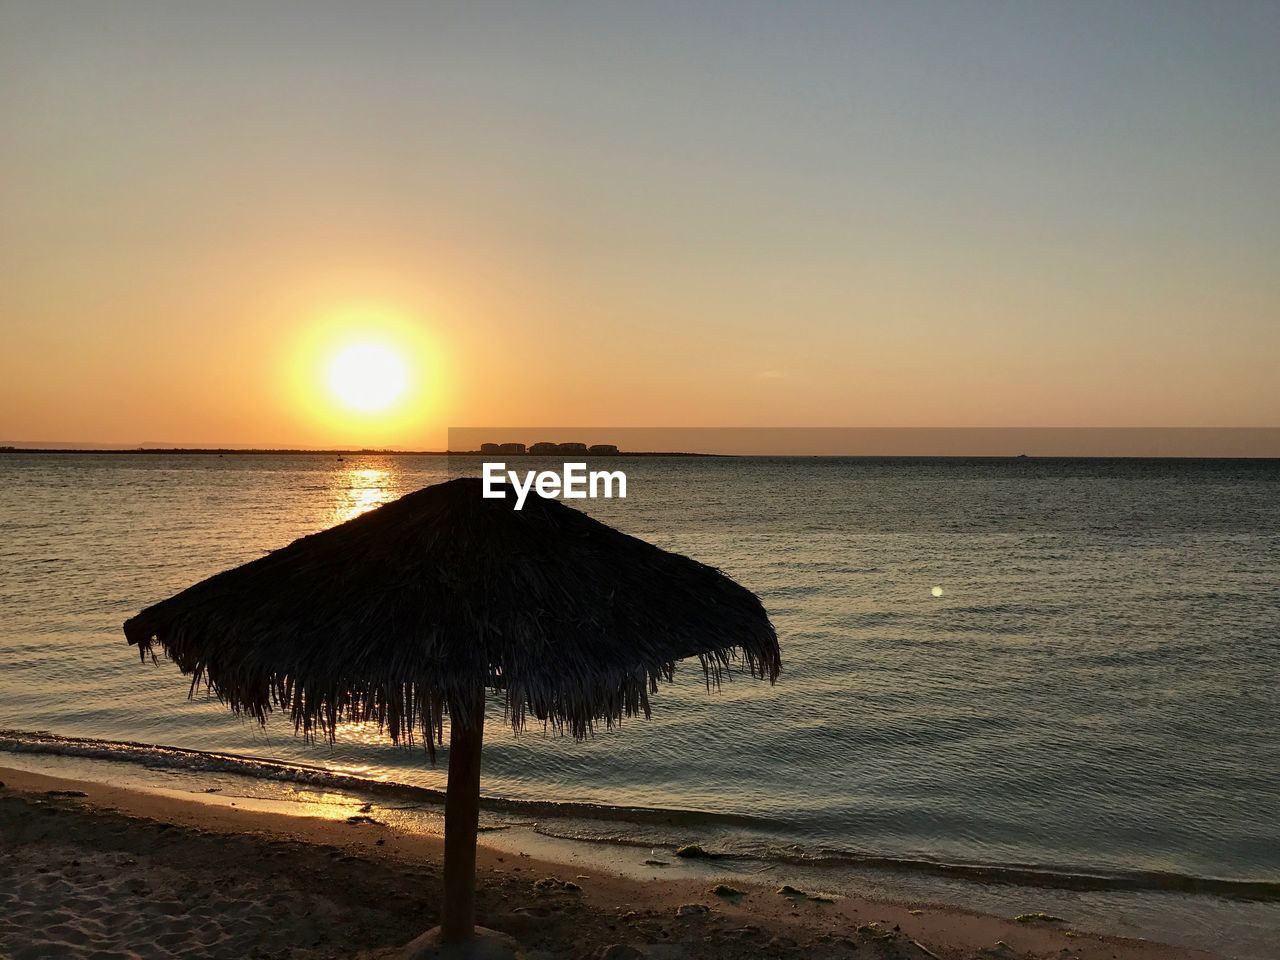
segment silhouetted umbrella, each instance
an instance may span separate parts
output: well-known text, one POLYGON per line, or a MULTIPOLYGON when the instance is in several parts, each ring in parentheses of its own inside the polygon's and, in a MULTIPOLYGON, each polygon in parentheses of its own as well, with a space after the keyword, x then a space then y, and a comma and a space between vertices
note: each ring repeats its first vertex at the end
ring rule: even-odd
POLYGON ((485 499, 478 479, 460 479, 431 486, 199 583, 126 621, 124 632, 145 659, 157 645, 192 679, 191 693, 202 684, 235 712, 264 720, 273 709, 288 711, 298 732, 332 738, 340 721, 376 721, 396 743, 421 737, 433 757, 448 713, 450 734, 441 940, 468 940, 474 931, 474 880, 480 761, 486 688, 503 694, 508 722, 519 731, 531 717, 583 739, 600 720, 610 726, 625 716, 650 713, 649 695, 682 658, 698 657, 709 689, 739 666, 753 676, 775 681, 781 665, 776 634, 757 596, 712 568, 620 532, 554 500, 531 495, 518 512, 509 499, 485 499))

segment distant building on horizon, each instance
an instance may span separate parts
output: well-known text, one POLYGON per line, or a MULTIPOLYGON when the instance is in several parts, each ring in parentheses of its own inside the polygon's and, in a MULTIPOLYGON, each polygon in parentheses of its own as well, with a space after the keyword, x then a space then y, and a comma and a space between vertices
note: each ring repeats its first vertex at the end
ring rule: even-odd
POLYGON ((502 443, 486 442, 480 444, 480 452, 484 454, 497 454, 545 456, 572 455, 617 456, 620 452, 618 446, 613 444, 599 444, 589 445, 579 442, 559 442, 539 441, 527 447, 521 443, 502 443))

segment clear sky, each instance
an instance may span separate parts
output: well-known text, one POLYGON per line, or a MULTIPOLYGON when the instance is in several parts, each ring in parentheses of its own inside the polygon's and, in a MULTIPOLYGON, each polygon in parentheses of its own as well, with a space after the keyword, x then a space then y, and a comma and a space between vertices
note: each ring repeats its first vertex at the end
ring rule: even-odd
POLYGON ((910 426, 1276 426, 1280 415, 1280 2, 546 3, 0 2, 0 22, 0 440, 262 445, 442 445, 448 425, 496 423, 910 426), (361 375, 396 396, 361 410, 361 375), (381 350, 351 383, 334 370, 381 350))

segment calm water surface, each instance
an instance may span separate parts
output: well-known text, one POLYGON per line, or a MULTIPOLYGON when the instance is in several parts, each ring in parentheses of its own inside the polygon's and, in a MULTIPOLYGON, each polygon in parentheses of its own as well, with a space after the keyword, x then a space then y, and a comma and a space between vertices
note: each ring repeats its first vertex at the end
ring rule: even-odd
MULTIPOLYGON (((1103 875, 1148 887, 1144 874, 1280 883, 1280 462, 1181 461, 750 459, 645 458, 616 461, 629 472, 628 500, 586 502, 587 510, 633 534, 720 567, 763 597, 783 641, 784 675, 776 687, 741 680, 707 696, 695 664, 654 700, 654 717, 577 743, 530 730, 517 738, 493 722, 486 743, 485 788, 493 797, 647 807, 745 816, 637 824, 623 816, 565 820, 562 830, 579 837, 661 843, 697 836, 727 852, 835 863, 860 856, 1103 875)), ((186 684, 169 663, 141 665, 119 629, 125 617, 197 580, 449 475, 444 459, 145 455, 96 456, 0 455, 0 723, 12 748, 33 732, 142 742, 275 759, 423 787, 443 786, 444 770, 429 768, 422 753, 384 746, 373 729, 351 727, 334 747, 304 744, 284 722, 261 729, 228 716, 216 702, 186 699, 186 684)), ((1277 917, 1256 903, 1242 922, 1242 944, 1277 917)))

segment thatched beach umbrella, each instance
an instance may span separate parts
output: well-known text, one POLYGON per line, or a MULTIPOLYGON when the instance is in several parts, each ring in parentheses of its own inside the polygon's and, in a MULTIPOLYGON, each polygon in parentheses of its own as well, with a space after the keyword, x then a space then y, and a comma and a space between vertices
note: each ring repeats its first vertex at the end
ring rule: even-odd
POLYGON ((649 696, 680 659, 698 657, 709 688, 736 669, 773 682, 781 665, 776 633, 757 597, 716 570, 629 536, 559 502, 531 495, 519 512, 509 499, 484 499, 477 479, 459 479, 426 488, 195 585, 126 621, 125 634, 145 658, 158 646, 192 680, 191 693, 203 684, 234 711, 264 722, 273 709, 287 712, 300 733, 332 739, 340 721, 376 721, 396 743, 421 738, 434 758, 447 714, 450 729, 442 923, 435 937, 448 944, 474 937, 474 883, 480 764, 486 690, 502 695, 507 720, 519 731, 531 718, 582 739, 600 722, 610 726, 625 716, 650 714, 649 696))

